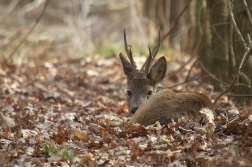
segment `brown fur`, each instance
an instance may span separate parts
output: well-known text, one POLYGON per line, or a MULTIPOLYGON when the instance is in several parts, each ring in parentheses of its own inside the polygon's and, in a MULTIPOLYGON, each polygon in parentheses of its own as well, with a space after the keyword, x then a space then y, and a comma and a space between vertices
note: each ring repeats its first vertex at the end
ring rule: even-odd
POLYGON ((169 89, 163 89, 152 96, 141 105, 133 116, 130 122, 134 123, 138 123, 146 126, 154 123, 158 121, 163 125, 170 123, 172 119, 176 121, 179 118, 183 116, 195 116, 196 112, 197 112, 202 108, 206 108, 213 109, 213 105, 209 99, 204 95, 200 93, 192 92, 174 92, 173 90, 169 89))

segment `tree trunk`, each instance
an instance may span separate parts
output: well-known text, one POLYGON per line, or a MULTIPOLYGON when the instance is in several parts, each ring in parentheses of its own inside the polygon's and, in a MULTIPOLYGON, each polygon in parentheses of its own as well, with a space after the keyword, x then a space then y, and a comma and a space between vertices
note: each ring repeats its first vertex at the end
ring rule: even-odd
MULTIPOLYGON (((233 90, 235 94, 243 95, 245 97, 236 97, 237 101, 240 103, 246 103, 249 105, 251 101, 252 97, 248 97, 252 95, 252 88, 251 90, 252 84, 252 66, 251 55, 241 76, 240 75, 239 81, 235 86, 233 90)), ((248 35, 251 35, 252 31, 252 26, 249 22, 248 16, 242 2, 239 0, 235 0, 233 4, 233 11, 236 22, 239 29, 243 37, 248 44, 248 35)), ((239 36, 234 32, 233 39, 233 44, 232 44, 234 52, 235 58, 235 69, 238 69, 241 62, 244 54, 246 50, 243 46, 242 42, 239 40, 239 36)), ((251 0, 247 0, 247 4, 249 9, 250 9, 250 13, 252 12, 251 8, 252 6, 252 2, 251 0)), ((238 70, 233 71, 236 73, 237 71, 238 70)))
MULTIPOLYGON (((234 29, 233 24, 229 16, 229 7, 228 9, 229 0, 206 0, 209 18, 210 28, 211 32, 209 36, 207 32, 203 32, 202 41, 204 41, 202 44, 207 47, 206 39, 210 39, 210 48, 206 55, 199 49, 199 55, 204 67, 209 70, 214 77, 209 77, 204 80, 212 84, 217 91, 221 91, 227 88, 230 84, 236 75, 241 62, 246 51, 239 37, 234 29), (216 81, 216 78, 222 81, 224 82, 216 81)), ((236 95, 238 102, 245 102, 250 105, 251 101, 252 89, 251 90, 252 84, 252 63, 250 57, 245 68, 234 88, 233 91, 236 95)), ((248 41, 247 34, 251 34, 252 27, 249 23, 248 16, 244 8, 242 1, 238 0, 234 0, 233 7, 233 11, 234 15, 237 25, 240 30, 245 41, 248 41)), ((250 9, 252 6, 252 1, 247 0, 247 3, 250 9)), ((202 71, 203 76, 208 73, 203 70, 202 71)), ((202 25, 205 20, 201 20, 202 25)))
MULTIPOLYGON (((198 50, 198 55, 203 65, 206 69, 210 69, 211 65, 209 62, 211 61, 211 56, 210 58, 211 52, 210 48, 211 44, 211 35, 209 18, 207 12, 207 6, 206 1, 198 0, 195 2, 194 8, 195 6, 195 13, 193 14, 196 18, 195 38, 196 39, 193 48, 198 50)), ((202 74, 203 78, 206 78, 203 80, 210 82, 210 81, 207 76, 207 78, 204 77, 208 75, 204 70, 202 70, 202 74)))
MULTIPOLYGON (((210 54, 206 56, 208 56, 207 60, 204 64, 208 63, 210 68, 209 70, 213 75, 214 73, 215 77, 223 81, 227 81, 229 77, 228 73, 229 61, 229 46, 228 33, 229 35, 227 22, 228 20, 228 11, 227 4, 228 0, 207 0, 207 5, 209 16, 210 29, 211 33, 211 37, 210 54)), ((211 80, 211 83, 217 91, 223 90, 223 85, 218 81, 212 78, 208 78, 211 80)))
MULTIPOLYGON (((156 26, 160 27, 161 31, 163 34, 162 35, 170 30, 171 26, 173 26, 175 22, 186 5, 189 1, 190 0, 181 0, 177 1, 171 0, 155 0, 157 1, 150 0, 146 0, 142 2, 144 3, 143 7, 144 15, 152 21, 156 26)), ((188 40, 189 40, 187 36, 188 26, 191 22, 188 11, 188 9, 180 19, 178 24, 176 27, 167 39, 163 43, 166 47, 170 47, 169 46, 173 47, 180 46, 181 50, 184 50, 188 48, 188 40)))

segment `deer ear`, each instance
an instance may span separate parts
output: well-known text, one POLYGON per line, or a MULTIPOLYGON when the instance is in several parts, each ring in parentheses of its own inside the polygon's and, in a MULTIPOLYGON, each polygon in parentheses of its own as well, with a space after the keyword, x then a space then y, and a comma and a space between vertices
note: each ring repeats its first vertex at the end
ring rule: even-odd
POLYGON ((123 69, 124 73, 127 77, 128 78, 130 78, 133 72, 132 67, 129 61, 120 53, 119 55, 123 69))
POLYGON ((166 60, 164 56, 162 56, 162 57, 158 59, 158 60, 152 67, 149 73, 148 74, 148 78, 153 82, 151 83, 156 84, 162 81, 163 80, 166 73, 167 68, 167 64, 166 60))

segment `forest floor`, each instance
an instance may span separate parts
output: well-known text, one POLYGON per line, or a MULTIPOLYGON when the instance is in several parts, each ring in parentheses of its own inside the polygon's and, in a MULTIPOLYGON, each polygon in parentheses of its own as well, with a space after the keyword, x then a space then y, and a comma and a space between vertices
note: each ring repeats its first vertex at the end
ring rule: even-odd
MULTIPOLYGON (((106 58, 96 57, 83 59, 79 58, 69 58, 57 56, 53 57, 47 55, 47 48, 45 52, 39 53, 29 57, 20 59, 12 63, 5 63, 6 59, 1 56, 0 79, 0 156, 0 166, 135 166, 252 166, 252 107, 235 107, 233 102, 224 95, 215 106, 217 115, 214 122, 209 121, 202 125, 195 119, 182 118, 176 122, 163 126, 156 124, 145 127, 141 125, 127 123, 131 116, 127 109, 125 92, 126 88, 126 79, 122 71, 118 56, 111 56, 106 58)), ((213 101, 218 93, 213 92, 211 85, 202 84, 199 79, 179 85, 185 79, 192 64, 186 65, 184 69, 173 75, 165 78, 161 85, 165 87, 176 85, 175 89, 203 92, 213 101)), ((176 55, 169 59, 167 74, 170 73, 186 62, 184 55, 176 55)), ((195 67, 190 77, 198 76, 199 70, 195 67)), ((136 61, 140 63, 145 59, 137 56, 136 61)), ((33 54, 37 51, 35 46, 33 54)))
MULTIPOLYGON (((21 47, 15 53, 11 60, 7 61, 8 56, 15 50, 20 42, 29 32, 32 26, 18 27, 17 19, 11 21, 12 16, 8 16, 5 21, 1 20, 0 35, 0 143, 0 167, 39 166, 43 167, 56 166, 87 166, 91 167, 98 166, 168 166, 172 167, 209 166, 252 166, 252 105, 235 107, 234 101, 225 95, 220 98, 216 105, 216 115, 214 119, 208 116, 209 110, 202 110, 205 119, 201 120, 185 118, 161 127, 158 122, 147 127, 137 124, 131 124, 127 122, 132 115, 128 111, 126 101, 126 78, 123 73, 119 59, 119 52, 126 53, 122 50, 117 50, 115 55, 95 55, 83 58, 76 58, 74 44, 68 41, 73 35, 66 36, 69 27, 58 29, 50 26, 54 21, 44 27, 40 23, 21 47)), ((171 56, 165 52, 164 55, 168 62, 167 75, 160 85, 178 90, 200 92, 205 94, 213 101, 220 92, 213 92, 213 86, 201 83, 200 69, 195 66, 190 74, 189 82, 185 82, 192 65, 193 61, 177 72, 173 73, 191 58, 181 53, 176 53, 171 56)), ((135 57, 137 64, 143 63, 146 57, 135 57)), ((63 20, 65 15, 58 14, 63 20)), ((82 50, 88 49, 81 45, 82 50)))

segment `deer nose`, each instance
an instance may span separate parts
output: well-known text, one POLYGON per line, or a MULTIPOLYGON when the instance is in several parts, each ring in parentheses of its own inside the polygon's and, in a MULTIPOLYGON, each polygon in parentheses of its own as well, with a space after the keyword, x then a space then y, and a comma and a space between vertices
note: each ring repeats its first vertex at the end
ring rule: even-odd
POLYGON ((133 109, 132 107, 131 113, 134 114, 135 114, 136 110, 137 112, 138 107, 134 107, 133 109))

